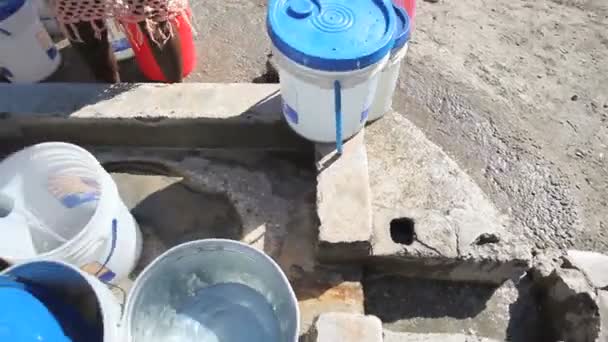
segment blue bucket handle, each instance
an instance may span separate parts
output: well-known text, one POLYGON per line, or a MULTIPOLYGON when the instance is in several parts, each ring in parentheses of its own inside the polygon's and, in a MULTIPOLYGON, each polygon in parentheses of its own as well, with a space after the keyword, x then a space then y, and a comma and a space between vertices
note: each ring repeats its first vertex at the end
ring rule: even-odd
POLYGON ((343 151, 343 137, 342 116, 341 85, 339 81, 335 79, 334 84, 335 110, 336 144, 337 154, 341 155, 343 151))
POLYGON ((0 33, 1 33, 9 37, 12 36, 12 33, 4 29, 0 28, 0 33))
POLYGON ((101 271, 103 271, 106 266, 113 255, 116 247, 117 233, 117 220, 115 217, 112 221, 111 232, 111 246, 109 254, 106 258, 104 262, 100 267, 98 271, 95 274, 96 277, 99 277, 101 271))

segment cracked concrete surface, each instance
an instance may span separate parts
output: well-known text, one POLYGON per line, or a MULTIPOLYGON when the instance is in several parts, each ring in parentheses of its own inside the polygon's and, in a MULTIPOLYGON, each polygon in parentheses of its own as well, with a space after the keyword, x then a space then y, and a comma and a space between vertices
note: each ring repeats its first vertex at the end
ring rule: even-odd
MULTIPOLYGON (((366 132, 372 202, 374 213, 373 255, 396 261, 400 257, 406 261, 418 258, 431 269, 442 266, 442 261, 448 264, 445 278, 457 277, 461 274, 471 274, 461 269, 449 271, 449 267, 479 263, 479 269, 484 269, 483 264, 496 264, 480 273, 478 280, 498 282, 524 272, 531 258, 532 243, 522 238, 522 229, 499 211, 469 176, 437 146, 427 139, 415 125, 400 115, 393 113, 369 126, 366 132), (391 220, 405 217, 413 220, 413 241, 409 244, 395 242, 392 233, 391 220), (504 265, 513 267, 509 272, 504 265), (459 265, 455 260, 463 260, 459 265)), ((424 271, 417 269, 407 273, 416 274, 424 271)), ((408 266, 403 266, 404 271, 408 272, 408 266)), ((434 272, 438 277, 440 272, 434 272)))

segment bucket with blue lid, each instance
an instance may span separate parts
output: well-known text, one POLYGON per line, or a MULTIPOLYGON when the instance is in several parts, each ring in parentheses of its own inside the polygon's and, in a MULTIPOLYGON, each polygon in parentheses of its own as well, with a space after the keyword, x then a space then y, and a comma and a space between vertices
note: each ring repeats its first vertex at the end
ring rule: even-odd
POLYGON ((380 73, 388 60, 394 43, 393 36, 396 18, 391 2, 387 0, 271 0, 268 7, 267 27, 273 46, 273 57, 279 71, 285 119, 295 132, 310 140, 318 142, 336 142, 340 151, 342 140, 353 136, 365 125, 376 90, 380 73))
POLYGON ((396 15, 397 23, 393 38, 394 42, 389 61, 381 72, 375 97, 372 107, 369 114, 369 121, 373 121, 378 119, 391 110, 393 98, 400 72, 401 64, 407 53, 411 27, 411 20, 407 13, 402 7, 395 5, 394 8, 396 15))
POLYGON ((0 333, 0 341, 38 342, 43 341, 70 342, 74 341, 101 342, 120 341, 120 322, 122 310, 113 293, 101 281, 71 265, 59 261, 39 260, 12 266, 0 274, 0 333))
POLYGON ((39 19, 37 11, 33 4, 32 0, 0 0, 0 77, 14 83, 31 83, 41 81, 48 77, 59 67, 61 59, 57 48, 39 19))

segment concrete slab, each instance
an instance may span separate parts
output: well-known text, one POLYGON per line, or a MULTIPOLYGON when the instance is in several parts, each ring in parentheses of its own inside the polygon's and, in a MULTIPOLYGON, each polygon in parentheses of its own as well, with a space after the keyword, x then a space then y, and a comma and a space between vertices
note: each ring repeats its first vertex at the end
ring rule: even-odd
POLYGON ((520 227, 513 225, 507 217, 500 213, 471 178, 448 156, 437 146, 427 139, 421 130, 401 115, 393 113, 367 127, 366 134, 372 202, 374 218, 372 255, 376 258, 374 263, 387 271, 422 277, 456 280, 488 282, 498 284, 509 278, 521 276, 529 266, 532 246, 522 236, 520 227))
POLYGON ((565 259, 569 264, 583 272, 592 285, 596 288, 608 289, 608 256, 596 252, 572 250, 569 250, 565 259))
POLYGON ((126 84, 109 85, 102 84, 49 83, 32 85, 0 85, 0 140, 18 140, 30 143, 41 139, 69 141, 81 144, 102 145, 153 146, 192 148, 199 147, 232 147, 289 149, 313 146, 295 135, 283 122, 278 85, 266 84, 126 84))
POLYGON ((317 212, 320 220, 319 233, 319 258, 326 261, 351 260, 361 259, 370 255, 371 249, 372 225, 371 195, 370 191, 364 133, 362 131, 344 144, 344 151, 340 157, 335 150, 335 144, 316 144, 316 150, 318 175, 317 180, 317 212))
POLYGON ((382 326, 380 321, 377 317, 358 314, 336 313, 327 313, 319 316, 308 339, 309 342, 324 342, 347 341, 372 342, 383 342, 383 337, 382 326))
POLYGON ((499 287, 488 284, 454 282, 372 274, 365 274, 364 283, 366 313, 377 316, 382 320, 384 328, 396 332, 403 332, 419 334, 457 334, 477 336, 504 341, 524 342, 529 341, 540 341, 543 331, 542 321, 534 295, 532 283, 524 278, 519 284, 509 280, 499 287))
POLYGON ((497 342, 500 340, 497 340, 463 334, 440 334, 436 333, 426 334, 422 334, 397 332, 393 332, 389 330, 384 330, 384 342, 497 342))

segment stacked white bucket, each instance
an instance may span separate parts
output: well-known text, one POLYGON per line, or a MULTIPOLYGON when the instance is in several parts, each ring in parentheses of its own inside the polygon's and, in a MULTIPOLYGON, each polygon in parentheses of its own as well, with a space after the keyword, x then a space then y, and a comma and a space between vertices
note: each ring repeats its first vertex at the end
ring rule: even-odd
MULTIPOLYGON (((356 134, 366 123, 374 102, 379 102, 375 99, 381 73, 389 62, 393 65, 397 63, 391 56, 395 31, 403 29, 397 25, 397 18, 391 0, 272 0, 269 4, 267 23, 269 35, 273 43, 273 55, 280 74, 281 91, 283 100, 283 113, 289 125, 301 136, 316 142, 336 142, 340 151, 342 141, 356 134)), ((381 96, 393 96, 384 91, 381 96)))
POLYGON ((377 88, 378 77, 388 60, 393 43, 392 37, 395 29, 395 14, 389 0, 272 0, 269 4, 267 23, 269 35, 273 43, 273 54, 279 70, 284 115, 288 123, 297 133, 310 140, 320 142, 338 142, 352 136, 364 126, 377 88))
POLYGON ((394 37, 394 44, 390 55, 390 59, 381 73, 376 94, 369 116, 368 120, 373 121, 378 119, 388 112, 392 110, 392 106, 393 96, 396 88, 402 62, 406 55, 408 48, 408 43, 410 35, 410 20, 406 11, 402 8, 398 6, 394 6, 397 19, 397 26, 394 37))
POLYGON ((15 83, 28 83, 40 81, 48 77, 59 67, 61 59, 59 53, 49 35, 38 17, 38 10, 32 0, 0 0, 0 77, 15 83))

